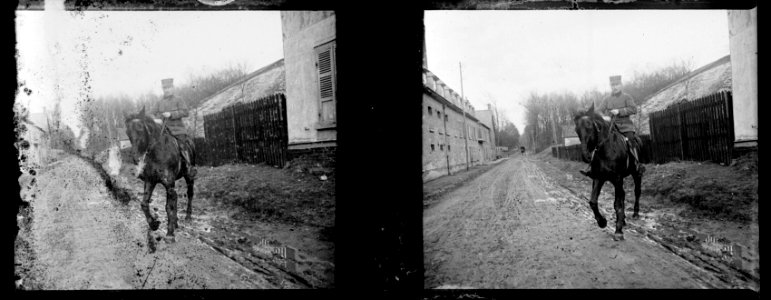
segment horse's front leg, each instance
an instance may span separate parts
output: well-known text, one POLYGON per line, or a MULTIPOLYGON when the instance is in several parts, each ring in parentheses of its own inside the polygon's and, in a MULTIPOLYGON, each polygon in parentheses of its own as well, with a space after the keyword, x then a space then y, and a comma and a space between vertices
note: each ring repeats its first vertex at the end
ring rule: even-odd
POLYGON ((625 220, 625 193, 623 187, 623 179, 617 179, 611 182, 615 188, 615 196, 614 207, 616 214, 616 229, 614 235, 614 241, 624 240, 623 232, 622 230, 624 225, 626 225, 625 220))
POLYGON ((595 179, 594 178, 593 183, 592 190, 589 203, 592 210, 594 214, 596 220, 600 228, 605 228, 607 224, 607 220, 605 218, 601 213, 598 208, 598 199, 601 189, 605 182, 605 180, 595 179))
POLYGON ((153 232, 159 228, 160 223, 156 214, 150 210, 150 206, 152 194, 156 185, 156 183, 149 181, 144 181, 144 194, 143 199, 140 205, 145 215, 150 228, 153 232))
POLYGON ((167 193, 166 198, 167 227, 166 240, 169 242, 175 242, 174 233, 175 229, 178 227, 177 218, 177 194, 175 190, 175 185, 173 180, 171 183, 165 183, 164 185, 167 193))
POLYGON ((634 209, 633 213, 632 218, 635 219, 639 218, 639 201, 641 193, 641 184, 642 174, 633 174, 634 186, 635 184, 634 191, 635 200, 634 203, 634 209))

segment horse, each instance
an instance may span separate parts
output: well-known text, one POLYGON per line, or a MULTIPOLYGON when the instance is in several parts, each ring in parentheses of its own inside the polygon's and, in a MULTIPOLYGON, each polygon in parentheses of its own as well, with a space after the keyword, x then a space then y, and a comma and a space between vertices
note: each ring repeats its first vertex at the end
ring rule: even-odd
POLYGON ((606 121, 601 114, 595 111, 594 104, 584 112, 579 112, 574 116, 575 130, 581 143, 582 157, 583 161, 590 164, 593 179, 592 190, 589 203, 600 229, 606 227, 607 221, 598 208, 598 198, 602 188, 607 180, 615 186, 615 198, 614 207, 616 215, 616 229, 613 237, 615 241, 624 240, 624 235, 622 230, 625 225, 625 192, 623 188, 623 181, 627 176, 632 175, 635 185, 634 192, 635 198, 632 219, 639 219, 639 200, 641 192, 642 172, 636 167, 636 163, 629 151, 629 146, 625 137, 618 129, 612 121, 606 121))
MULTIPOLYGON (((187 184, 187 200, 186 221, 192 220, 192 201, 194 194, 194 178, 188 174, 187 167, 184 163, 179 148, 180 143, 164 125, 157 124, 154 119, 145 114, 145 108, 143 107, 137 114, 125 116, 126 132, 131 144, 134 161, 137 162, 137 175, 144 183, 144 194, 141 206, 151 231, 156 231, 160 225, 157 215, 150 210, 151 197, 156 185, 160 182, 166 190, 167 231, 165 241, 174 243, 174 230, 178 227, 177 210, 177 194, 175 188, 176 180, 184 177, 187 184)), ((192 147, 190 151, 191 163, 194 163, 195 151, 192 147)))

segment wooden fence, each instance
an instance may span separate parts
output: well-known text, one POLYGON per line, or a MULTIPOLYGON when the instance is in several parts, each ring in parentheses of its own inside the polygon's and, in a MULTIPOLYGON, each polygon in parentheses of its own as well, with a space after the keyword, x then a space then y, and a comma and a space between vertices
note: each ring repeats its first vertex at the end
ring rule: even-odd
MULTIPOLYGON (((663 163, 676 160, 711 161, 718 163, 730 164, 732 157, 734 135, 731 92, 724 91, 691 101, 675 105, 662 111, 654 112, 649 115, 650 135, 640 135, 642 142, 642 147, 639 153, 641 163, 663 163)), ((578 161, 582 161, 581 156, 580 145, 552 147, 552 155, 557 158, 578 161)))
POLYGON ((575 144, 577 145, 565 146, 560 146, 552 147, 552 153, 553 157, 567 160, 578 161, 583 161, 582 158, 581 144, 575 144))
POLYGON ((724 91, 691 101, 672 106, 663 111, 650 113, 650 125, 653 148, 653 160, 658 163, 676 160, 711 161, 718 163, 731 164, 734 136, 731 92, 724 91))
POLYGON ((218 165, 235 162, 260 163, 264 162, 272 166, 283 167, 287 159, 287 137, 286 100, 284 94, 277 94, 246 103, 239 103, 224 108, 220 112, 204 116, 204 123, 205 139, 197 138, 195 142, 198 151, 197 160, 198 165, 218 165))
MULTIPOLYGON (((565 146, 560 146, 552 147, 552 156, 558 158, 568 160, 583 162, 581 148, 581 144, 575 144, 577 145, 565 146)), ((651 139, 650 135, 639 135, 642 141, 642 146, 638 153, 640 161, 643 163, 649 163, 651 160, 651 152, 653 147, 651 144, 651 139)))

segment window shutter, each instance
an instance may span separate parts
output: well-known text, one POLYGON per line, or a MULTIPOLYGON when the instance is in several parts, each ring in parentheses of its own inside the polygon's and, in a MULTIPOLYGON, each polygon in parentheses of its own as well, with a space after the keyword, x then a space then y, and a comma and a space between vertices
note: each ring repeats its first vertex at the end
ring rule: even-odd
POLYGON ((320 97, 320 109, 319 111, 320 123, 329 125, 336 123, 336 68, 335 45, 334 41, 320 46, 316 48, 317 59, 317 66, 320 97))

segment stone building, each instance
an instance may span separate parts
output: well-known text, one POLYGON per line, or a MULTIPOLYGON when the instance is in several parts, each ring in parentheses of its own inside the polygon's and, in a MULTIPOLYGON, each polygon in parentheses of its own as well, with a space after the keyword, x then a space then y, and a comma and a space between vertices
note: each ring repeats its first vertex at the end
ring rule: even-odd
POLYGON ((337 101, 336 20, 334 11, 282 11, 281 15, 286 83, 288 146, 289 151, 336 147, 337 119, 336 107, 337 101))
POLYGON ((287 134, 290 157, 308 152, 316 152, 328 154, 336 147, 337 103, 337 86, 335 28, 335 14, 331 11, 280 11, 281 20, 284 58, 251 73, 206 99, 202 103, 185 122, 188 129, 194 132, 194 137, 205 137, 203 115, 217 113, 226 107, 236 103, 250 102, 277 93, 283 93, 286 97, 287 134))
POLYGON ((183 119, 188 130, 193 132, 193 136, 198 137, 205 137, 204 124, 204 115, 220 112, 224 108, 233 104, 250 102, 273 94, 285 92, 285 75, 284 60, 280 59, 275 62, 261 68, 247 75, 205 99, 201 101, 200 105, 192 110, 189 117, 183 119))
POLYGON ((731 67, 732 76, 734 128, 735 142, 735 147, 756 147, 758 138, 758 82, 757 75, 758 71, 757 58, 758 45, 757 24, 757 7, 750 10, 731 10, 727 12, 729 28, 729 40, 731 67))
POLYGON ((573 125, 564 125, 566 126, 562 126, 562 136, 564 141, 563 145, 566 146, 570 146, 578 144, 580 144, 580 141, 578 136, 575 130, 575 126, 573 125))
MULTIPOLYGON (((450 88, 435 75, 424 68, 423 77, 424 85, 422 99, 423 161, 423 180, 427 181, 496 159, 493 129, 478 117, 476 112, 468 100, 463 98, 455 91, 450 88)), ((492 113, 482 113, 483 116, 492 116, 492 113)), ((495 124, 491 119, 489 124, 495 124)))
POLYGON ((730 56, 726 56, 693 71, 653 94, 641 105, 640 110, 637 114, 632 116, 633 120, 638 127, 638 133, 645 134, 650 134, 649 113, 663 110, 672 105, 685 101, 691 101, 722 91, 730 91, 732 86, 731 61, 730 56))

